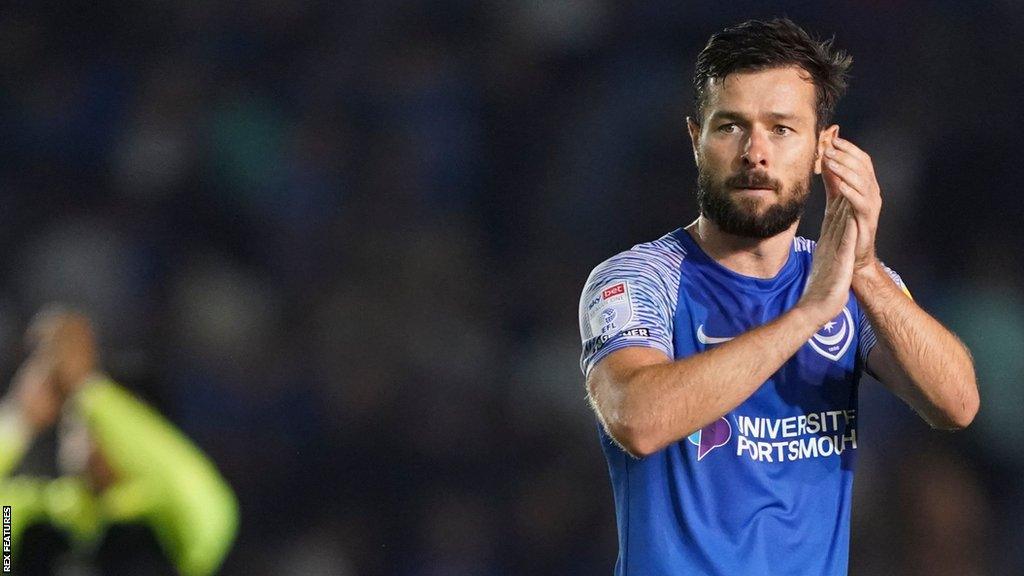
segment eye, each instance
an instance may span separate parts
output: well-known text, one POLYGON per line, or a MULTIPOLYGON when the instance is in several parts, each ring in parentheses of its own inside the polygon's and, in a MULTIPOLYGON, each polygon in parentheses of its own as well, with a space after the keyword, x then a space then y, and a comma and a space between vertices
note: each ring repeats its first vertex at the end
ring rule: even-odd
POLYGON ((773 130, 775 134, 784 136, 789 134, 793 132, 793 130, 787 126, 777 125, 773 130))
POLYGON ((716 129, 720 132, 728 134, 734 133, 738 128, 735 123, 728 123, 720 126, 716 129))

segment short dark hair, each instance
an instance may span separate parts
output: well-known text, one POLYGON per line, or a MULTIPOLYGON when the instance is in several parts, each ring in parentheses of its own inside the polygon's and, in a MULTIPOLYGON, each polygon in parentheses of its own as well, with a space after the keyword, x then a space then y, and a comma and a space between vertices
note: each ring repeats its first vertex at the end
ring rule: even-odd
POLYGON ((776 18, 769 21, 751 20, 723 30, 713 35, 698 56, 693 81, 697 123, 702 122, 709 81, 713 79, 724 79, 727 75, 738 72, 754 71, 793 66, 801 68, 810 75, 816 89, 816 124, 819 131, 831 121, 837 104, 847 87, 847 74, 852 62, 851 56, 833 46, 834 38, 823 41, 817 40, 788 18, 776 18))

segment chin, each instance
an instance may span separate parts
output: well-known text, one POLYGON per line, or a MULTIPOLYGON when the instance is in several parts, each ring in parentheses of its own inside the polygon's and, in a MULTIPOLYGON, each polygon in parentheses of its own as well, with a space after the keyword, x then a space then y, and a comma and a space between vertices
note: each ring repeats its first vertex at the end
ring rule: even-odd
POLYGON ((770 208, 779 203, 775 199, 760 197, 746 197, 735 199, 734 206, 737 212, 749 217, 759 217, 764 215, 770 208))

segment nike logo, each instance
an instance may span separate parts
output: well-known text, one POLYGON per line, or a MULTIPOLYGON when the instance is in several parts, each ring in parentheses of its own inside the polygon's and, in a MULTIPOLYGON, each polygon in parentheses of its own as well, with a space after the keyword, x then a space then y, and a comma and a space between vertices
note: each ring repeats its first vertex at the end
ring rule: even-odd
POLYGON ((733 339, 733 337, 710 337, 705 334, 704 329, 704 325, 700 324, 697 330, 697 338, 700 343, 705 345, 710 344, 716 344, 725 342, 729 341, 733 339))

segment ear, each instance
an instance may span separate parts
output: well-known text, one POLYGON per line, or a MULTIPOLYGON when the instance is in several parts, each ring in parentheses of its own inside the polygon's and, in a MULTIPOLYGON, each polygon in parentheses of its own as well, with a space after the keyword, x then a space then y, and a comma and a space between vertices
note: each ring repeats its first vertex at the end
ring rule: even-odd
POLYGON ((699 165, 699 145, 701 130, 701 125, 695 122, 693 118, 688 116, 686 119, 688 131, 691 139, 695 161, 699 165))
POLYGON ((816 150, 814 164, 814 173, 818 175, 822 174, 822 165, 825 151, 832 147, 833 140, 838 134, 839 126, 834 124, 820 132, 816 146, 816 150))

